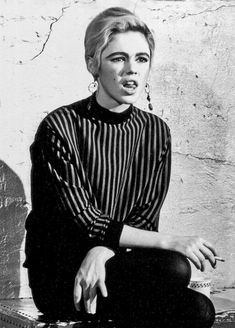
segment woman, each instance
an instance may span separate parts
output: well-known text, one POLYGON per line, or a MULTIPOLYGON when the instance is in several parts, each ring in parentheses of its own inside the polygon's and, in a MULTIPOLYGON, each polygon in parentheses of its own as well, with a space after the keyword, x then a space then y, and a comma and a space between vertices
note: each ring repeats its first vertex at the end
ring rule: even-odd
POLYGON ((214 320, 214 306, 206 297, 187 288, 191 275, 188 259, 200 270, 204 271, 206 259, 214 268, 216 251, 209 242, 199 237, 174 236, 157 232, 160 210, 167 192, 170 178, 171 144, 169 127, 159 118, 137 108, 133 105, 145 89, 151 110, 148 80, 155 47, 153 35, 145 24, 132 13, 124 8, 108 8, 92 20, 87 29, 85 39, 85 57, 88 69, 95 79, 90 87, 98 87, 91 97, 53 111, 42 122, 31 147, 32 165, 32 210, 27 220, 26 260, 25 265, 28 269, 29 281, 35 303, 39 310, 59 318, 67 318, 74 314, 97 313, 98 317, 114 318, 120 326, 139 327, 211 327, 214 320))

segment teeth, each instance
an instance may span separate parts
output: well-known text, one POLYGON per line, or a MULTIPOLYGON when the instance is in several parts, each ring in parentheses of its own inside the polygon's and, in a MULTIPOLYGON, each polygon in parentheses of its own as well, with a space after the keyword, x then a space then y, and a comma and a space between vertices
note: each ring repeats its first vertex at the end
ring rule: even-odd
POLYGON ((126 81, 128 82, 124 83, 124 86, 134 86, 137 84, 133 81, 126 81))

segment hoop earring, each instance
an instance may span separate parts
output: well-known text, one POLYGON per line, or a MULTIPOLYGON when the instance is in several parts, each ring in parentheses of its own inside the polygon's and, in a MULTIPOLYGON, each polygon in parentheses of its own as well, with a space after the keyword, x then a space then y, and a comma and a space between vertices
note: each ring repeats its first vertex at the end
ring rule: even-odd
POLYGON ((88 87, 88 91, 91 93, 93 93, 97 90, 98 86, 98 82, 95 80, 89 84, 88 87))
POLYGON ((147 95, 147 100, 149 104, 148 105, 149 110, 151 110, 152 112, 153 108, 153 107, 151 103, 150 88, 150 86, 148 82, 147 82, 145 86, 145 91, 147 95))

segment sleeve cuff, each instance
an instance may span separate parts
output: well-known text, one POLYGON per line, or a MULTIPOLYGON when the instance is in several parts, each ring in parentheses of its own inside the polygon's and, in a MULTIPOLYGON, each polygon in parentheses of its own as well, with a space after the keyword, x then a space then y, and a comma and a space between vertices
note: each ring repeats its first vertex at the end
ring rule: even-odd
POLYGON ((104 239, 104 245, 113 249, 113 250, 117 250, 119 247, 119 243, 121 234, 123 229, 124 223, 120 222, 111 221, 106 231, 104 239))

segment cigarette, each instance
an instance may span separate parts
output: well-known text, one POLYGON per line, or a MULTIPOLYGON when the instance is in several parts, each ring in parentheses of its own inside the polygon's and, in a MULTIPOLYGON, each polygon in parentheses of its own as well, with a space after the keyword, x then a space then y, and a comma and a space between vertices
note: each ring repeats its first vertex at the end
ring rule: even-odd
POLYGON ((220 257, 216 256, 214 257, 216 261, 226 262, 224 261, 226 260, 220 257))

